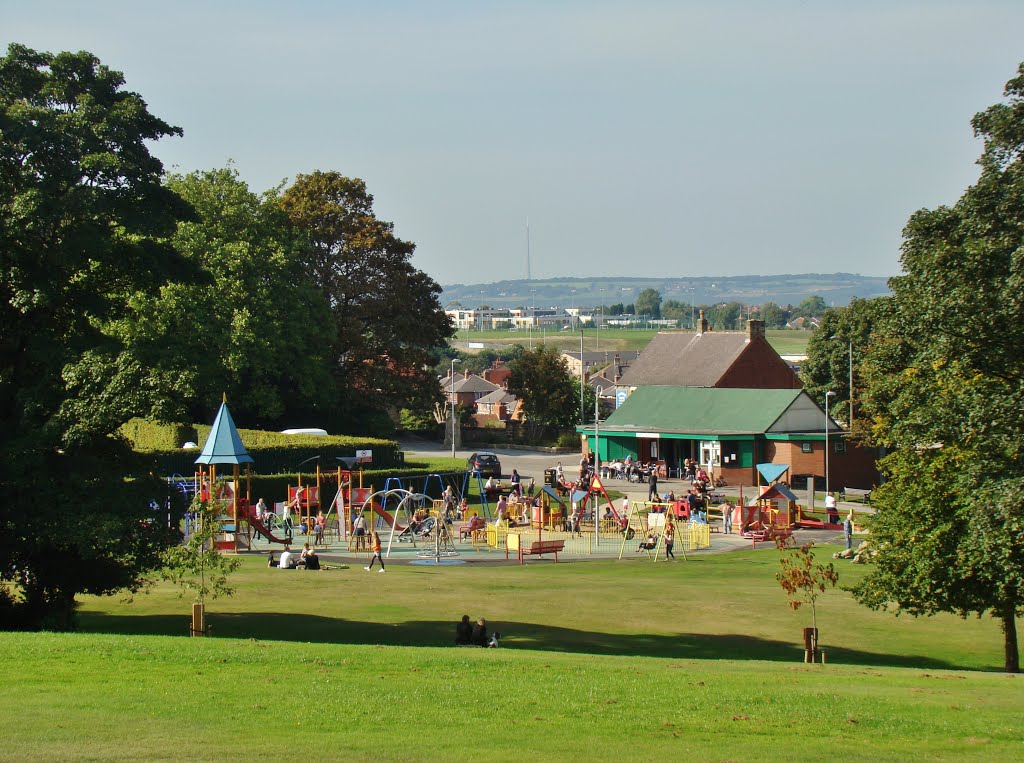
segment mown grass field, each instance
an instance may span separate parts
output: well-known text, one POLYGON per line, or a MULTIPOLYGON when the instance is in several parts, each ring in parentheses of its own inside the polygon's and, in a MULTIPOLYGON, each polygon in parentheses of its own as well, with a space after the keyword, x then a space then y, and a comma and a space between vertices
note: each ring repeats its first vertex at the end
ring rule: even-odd
MULTIPOLYGON (((604 351, 608 352, 642 350, 658 331, 654 329, 603 329, 599 332, 594 329, 585 329, 584 350, 588 352, 595 351, 604 351)), ((531 335, 529 331, 460 331, 451 341, 454 346, 465 351, 469 342, 483 343, 487 348, 495 349, 504 346, 515 344, 530 345, 531 335)), ((781 354, 804 354, 811 335, 810 331, 784 330, 770 330, 766 333, 769 343, 781 354)), ((562 351, 579 351, 580 341, 580 332, 549 332, 533 331, 532 343, 553 345, 562 351)))
MULTIPOLYGON (((631 561, 429 568, 391 563, 385 575, 365 573, 361 564, 314 573, 269 570, 261 557, 244 557, 235 596, 209 603, 213 639, 186 638, 189 603, 163 584, 130 603, 111 598, 84 598, 80 634, 3 634, 0 643, 6 681, 0 700, 7 744, 0 746, 0 759, 222 759, 297 756, 313 760, 549 760, 583 756, 595 760, 890 760, 915 755, 934 759, 1019 760, 1024 754, 1019 732, 1023 679, 1001 674, 1001 635, 992 620, 898 618, 862 609, 843 590, 829 591, 819 603, 819 626, 829 665, 804 666, 799 637, 810 613, 791 611, 775 580, 776 550, 702 556, 674 564, 631 561), (462 613, 487 617, 504 636, 499 651, 450 647, 455 622, 462 613)), ((864 569, 843 563, 841 583, 851 583, 864 569)))

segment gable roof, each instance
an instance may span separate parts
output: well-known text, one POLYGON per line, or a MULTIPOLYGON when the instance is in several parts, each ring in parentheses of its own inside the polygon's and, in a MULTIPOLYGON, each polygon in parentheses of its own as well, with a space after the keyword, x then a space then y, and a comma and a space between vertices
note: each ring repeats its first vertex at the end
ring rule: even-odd
POLYGON ((639 387, 649 385, 671 385, 689 387, 714 387, 730 368, 750 342, 747 334, 742 332, 707 332, 703 333, 677 332, 659 332, 651 341, 636 360, 632 362, 619 381, 620 386, 639 387))
POLYGON ((475 374, 470 374, 467 376, 463 376, 456 374, 453 388, 451 377, 447 376, 440 379, 440 384, 444 393, 449 393, 454 390, 454 394, 465 393, 488 393, 500 389, 499 385, 490 382, 475 374))
MULTIPOLYGON (((657 386, 644 386, 635 390, 601 426, 601 432, 654 432, 695 435, 749 435, 790 432, 820 432, 824 424, 824 412, 804 391, 789 389, 753 389, 657 386)), ((830 420, 830 431, 838 431, 839 427, 830 420)))
POLYGON ((231 464, 254 463, 253 459, 249 456, 241 440, 227 406, 223 401, 200 455, 194 462, 205 464, 231 464))
POLYGON ((485 404, 514 403, 517 399, 515 396, 503 388, 499 388, 485 395, 477 400, 477 404, 485 404))

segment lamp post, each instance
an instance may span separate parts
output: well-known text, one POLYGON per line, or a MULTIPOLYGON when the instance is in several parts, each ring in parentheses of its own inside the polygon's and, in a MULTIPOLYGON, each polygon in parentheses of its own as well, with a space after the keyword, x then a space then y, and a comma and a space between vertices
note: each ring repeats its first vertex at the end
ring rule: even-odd
POLYGON ((830 420, 828 402, 830 397, 835 395, 835 392, 829 390, 825 392, 824 409, 824 434, 825 438, 824 443, 825 452, 824 465, 825 487, 826 499, 830 491, 829 480, 829 418, 830 420))
POLYGON ((457 358, 452 358, 451 363, 450 388, 451 404, 452 430, 452 436, 451 457, 455 458, 456 424, 456 402, 454 390, 454 366, 460 360, 457 358))
MULTIPOLYGON (((848 429, 852 430, 854 417, 854 405, 853 401, 854 397, 853 362, 853 345, 852 338, 848 338, 848 362, 849 384, 849 410, 848 429)), ((832 335, 829 340, 839 340, 842 338, 837 335, 832 335)))
POLYGON ((585 373, 584 350, 584 332, 582 328, 580 331, 581 338, 580 349, 580 408, 581 414, 580 425, 582 426, 584 422, 584 381, 585 373))

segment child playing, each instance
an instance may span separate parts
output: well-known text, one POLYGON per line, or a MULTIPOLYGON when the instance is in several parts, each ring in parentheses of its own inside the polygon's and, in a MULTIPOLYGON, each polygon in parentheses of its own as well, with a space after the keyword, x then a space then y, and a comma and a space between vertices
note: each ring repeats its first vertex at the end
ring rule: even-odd
POLYGON ((373 556, 371 559, 370 565, 363 568, 367 571, 370 571, 377 560, 380 560, 380 568, 377 572, 384 573, 385 569, 381 552, 382 547, 379 535, 377 531, 372 531, 372 542, 373 556))

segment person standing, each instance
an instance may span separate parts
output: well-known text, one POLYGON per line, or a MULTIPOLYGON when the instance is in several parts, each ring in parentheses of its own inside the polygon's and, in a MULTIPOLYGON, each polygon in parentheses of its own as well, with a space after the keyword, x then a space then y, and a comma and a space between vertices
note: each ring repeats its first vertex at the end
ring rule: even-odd
POLYGON ((720 507, 719 507, 722 513, 723 531, 724 534, 731 534, 732 530, 732 523, 733 505, 728 501, 723 501, 720 507))
POLYGON ((836 499, 833 492, 830 491, 825 498, 826 522, 829 524, 839 524, 839 517, 836 499))
POLYGON ((843 524, 843 532, 847 550, 851 550, 854 530, 854 517, 852 509, 848 514, 843 524))
POLYGON ((356 517, 352 525, 352 531, 356 541, 356 550, 358 551, 366 548, 366 520, 360 512, 356 517))
POLYGON ((664 537, 664 541, 666 554, 666 563, 670 559, 676 559, 673 552, 674 542, 674 525, 670 521, 666 526, 664 537))
POLYGON ((658 489, 658 484, 657 469, 652 467, 649 476, 649 487, 648 502, 656 502, 659 500, 658 489))
POLYGON ((364 568, 367 571, 371 571, 376 561, 380 560, 380 569, 377 571, 381 573, 385 572, 384 564, 381 552, 382 547, 379 535, 376 531, 373 531, 372 536, 372 545, 373 555, 370 564, 364 568))

